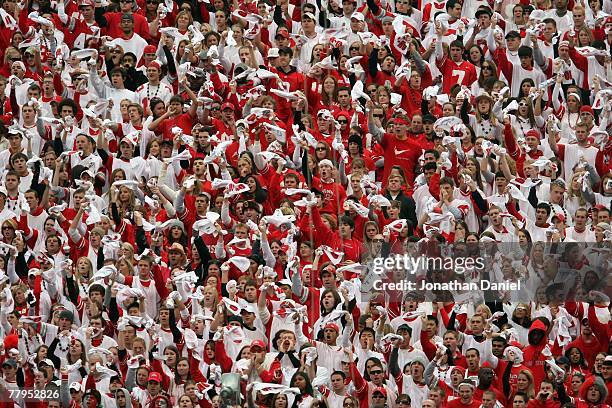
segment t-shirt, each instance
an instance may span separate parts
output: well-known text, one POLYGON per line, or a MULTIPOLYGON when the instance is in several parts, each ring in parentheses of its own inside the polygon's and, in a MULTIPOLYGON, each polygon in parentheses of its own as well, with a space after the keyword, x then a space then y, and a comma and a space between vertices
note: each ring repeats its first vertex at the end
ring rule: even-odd
POLYGON ((405 171, 407 184, 411 186, 414 181, 414 170, 422 153, 422 147, 412 139, 400 140, 394 135, 389 133, 385 133, 380 144, 384 151, 384 166, 383 185, 386 185, 387 180, 392 167, 396 165, 400 166, 405 171))

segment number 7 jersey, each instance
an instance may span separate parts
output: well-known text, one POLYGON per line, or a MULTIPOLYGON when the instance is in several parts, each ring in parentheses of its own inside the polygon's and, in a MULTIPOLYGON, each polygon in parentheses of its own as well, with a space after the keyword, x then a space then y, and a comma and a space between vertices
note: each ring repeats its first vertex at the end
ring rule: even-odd
POLYGON ((456 84, 464 85, 470 87, 477 79, 476 70, 474 65, 462 59, 460 63, 456 63, 452 59, 445 56, 444 58, 440 60, 436 59, 436 64, 442 74, 442 93, 446 94, 450 94, 450 90, 453 85, 456 84))

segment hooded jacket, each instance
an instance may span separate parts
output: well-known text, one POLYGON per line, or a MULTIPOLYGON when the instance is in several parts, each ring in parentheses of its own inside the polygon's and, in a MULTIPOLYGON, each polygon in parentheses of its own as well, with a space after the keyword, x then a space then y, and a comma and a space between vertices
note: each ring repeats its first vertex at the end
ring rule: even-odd
POLYGON ((589 407, 599 406, 599 404, 605 404, 608 394, 608 390, 605 384, 601 378, 593 376, 589 376, 579 390, 579 394, 581 399, 586 402, 589 407), (599 400, 596 402, 588 402, 587 396, 589 389, 593 385, 599 390, 600 396, 599 400))
POLYGON ((125 408, 132 408, 132 398, 130 393, 124 388, 120 388, 116 390, 116 394, 118 392, 123 392, 125 396, 126 400, 126 403, 125 408))
POLYGON ((530 327, 528 336, 529 344, 523 351, 523 357, 524 359, 523 364, 529 368, 533 374, 534 378, 534 383, 535 389, 539 389, 541 381, 545 378, 545 363, 546 357, 541 353, 548 343, 546 334, 547 328, 545 324, 540 320, 536 318, 530 327), (537 331, 541 331, 542 335, 541 339, 538 341, 534 338, 537 331))

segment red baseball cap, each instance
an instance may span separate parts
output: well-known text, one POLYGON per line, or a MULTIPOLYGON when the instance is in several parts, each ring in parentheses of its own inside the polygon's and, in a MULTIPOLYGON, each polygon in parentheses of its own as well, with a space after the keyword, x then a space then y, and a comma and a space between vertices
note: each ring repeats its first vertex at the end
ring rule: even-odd
POLYGON ((583 105, 580 109, 580 113, 584 113, 584 112, 588 113, 593 116, 594 116, 593 110, 591 106, 587 105, 583 105))
POLYGON ((267 349, 265 343, 261 340, 253 340, 250 346, 251 350, 254 348, 259 348, 263 350, 265 350, 267 349))
POLYGON ((528 131, 525 134, 526 137, 534 137, 538 139, 540 139, 540 133, 536 129, 532 129, 528 131))
POLYGON ((385 397, 387 397, 387 389, 386 391, 385 387, 376 387, 372 393, 373 396, 376 393, 380 393, 385 397))
POLYGON ((160 373, 156 372, 151 372, 148 377, 148 382, 155 381, 153 382, 161 383, 162 381, 162 377, 160 373))
POLYGON ((338 325, 334 323, 327 323, 324 327, 324 329, 330 329, 334 330, 338 333, 340 333, 340 330, 338 325))
POLYGON ((155 46, 151 45, 148 45, 144 47, 144 54, 151 54, 151 53, 155 54, 157 50, 155 46))
POLYGON ((222 111, 226 109, 231 109, 233 112, 235 109, 234 105, 230 102, 225 102, 221 107, 221 111, 222 111))

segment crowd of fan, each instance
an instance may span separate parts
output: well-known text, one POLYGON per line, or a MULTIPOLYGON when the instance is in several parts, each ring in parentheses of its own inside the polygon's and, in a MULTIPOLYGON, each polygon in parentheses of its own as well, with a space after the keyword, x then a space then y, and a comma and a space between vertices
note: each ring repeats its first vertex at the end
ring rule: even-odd
POLYGON ((0 407, 235 407, 307 408, 608 407, 612 404, 612 366, 610 308, 612 165, 612 0, 444 0, 316 0, 307 2, 258 0, 119 0, 1 0, 0 15, 0 407), (418 284, 491 281, 521 284, 521 290, 377 290, 381 283, 396 283, 409 278, 418 284), (395 267, 372 272, 382 259, 401 255, 481 259, 485 263, 461 269, 423 264, 413 270, 395 267))

